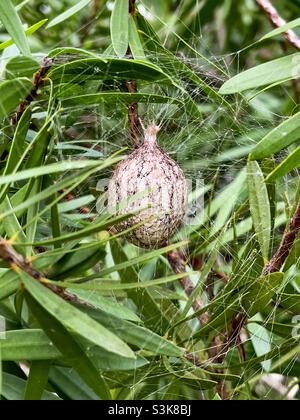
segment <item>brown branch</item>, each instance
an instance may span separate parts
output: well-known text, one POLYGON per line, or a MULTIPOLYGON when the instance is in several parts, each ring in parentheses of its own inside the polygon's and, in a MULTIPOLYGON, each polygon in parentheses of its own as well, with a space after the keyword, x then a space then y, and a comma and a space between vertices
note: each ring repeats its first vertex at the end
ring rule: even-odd
MULTIPOLYGON (((267 265, 263 270, 263 275, 268 275, 272 273, 280 271, 281 268, 286 260, 295 241, 300 228, 300 203, 299 201, 295 213, 291 219, 288 227, 284 234, 278 249, 267 265)), ((240 313, 232 320, 232 331, 229 337, 224 344, 220 346, 218 353, 211 361, 217 360, 219 364, 233 345, 237 345, 241 360, 243 361, 246 357, 244 347, 240 335, 242 329, 247 320, 246 314, 240 313)))
POLYGON ((11 121, 11 125, 15 126, 20 119, 27 108, 38 96, 38 91, 43 82, 46 75, 53 63, 52 59, 46 57, 43 61, 40 69, 34 74, 32 82, 33 84, 33 88, 29 94, 20 104, 17 112, 12 115, 11 121))
MULTIPOLYGON (((271 3, 269 0, 256 0, 256 2, 267 15, 272 24, 275 28, 278 28, 286 24, 286 21, 280 16, 275 8, 271 3)), ((286 30, 288 31, 284 32, 284 36, 288 42, 300 51, 300 40, 297 36, 293 30, 286 30)))
MULTIPOLYGON (((136 103, 132 103, 128 105, 128 115, 130 134, 134 147, 138 147, 140 143, 141 139, 141 132, 142 132, 139 118, 138 109, 138 104, 136 103)), ((137 85, 136 81, 134 81, 128 80, 130 81, 126 81, 126 87, 129 93, 136 93, 137 91, 137 85)))
MULTIPOLYGON (((167 258, 175 274, 179 274, 185 272, 185 259, 183 255, 178 251, 172 251, 167 254, 167 258)), ((180 282, 183 289, 188 297, 192 294, 194 290, 194 286, 191 280, 190 280, 188 276, 181 279, 180 282)), ((196 312, 203 308, 203 304, 200 298, 197 297, 192 306, 194 311, 196 312)), ((208 319, 208 314, 202 314, 198 319, 201 325, 207 323, 208 319)))
POLYGON ((13 271, 17 271, 20 270, 36 280, 66 301, 82 305, 89 306, 86 302, 78 298, 74 295, 66 291, 62 288, 52 284, 48 284, 44 274, 36 269, 25 257, 17 252, 13 247, 10 242, 0 237, 0 258, 8 264, 13 271))
POLYGON ((296 239, 298 233, 300 229, 300 202, 299 202, 295 212, 289 224, 288 228, 284 234, 278 249, 274 255, 264 269, 262 274, 267 275, 280 270, 289 254, 290 251, 296 239))

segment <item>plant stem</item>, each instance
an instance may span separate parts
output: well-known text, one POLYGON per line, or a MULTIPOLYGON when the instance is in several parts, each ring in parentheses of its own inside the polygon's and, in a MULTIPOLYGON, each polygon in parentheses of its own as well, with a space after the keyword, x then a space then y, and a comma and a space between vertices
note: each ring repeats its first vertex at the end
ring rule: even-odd
POLYGON ((32 82, 33 83, 33 87, 30 93, 29 94, 20 104, 17 112, 12 116, 11 121, 11 125, 15 126, 18 122, 29 105, 37 98, 38 94, 38 90, 42 84, 44 80, 44 78, 46 74, 52 65, 53 64, 52 59, 51 59, 47 57, 43 60, 41 68, 34 74, 32 82))
POLYGON ((264 276, 280 270, 289 254, 290 251, 296 239, 298 233, 300 229, 300 200, 295 212, 291 220, 288 228, 284 234, 278 249, 267 265, 265 267, 263 271, 264 276))
MULTIPOLYGON (((185 259, 181 252, 177 251, 172 251, 167 254, 167 258, 175 274, 179 274, 185 272, 185 259)), ((191 280, 190 280, 188 276, 181 279, 180 282, 183 289, 188 297, 191 296, 194 291, 194 286, 191 280)), ((200 298, 198 296, 193 303, 192 307, 195 312, 203 308, 203 304, 200 298)), ((208 314, 203 314, 198 318, 201 325, 205 324, 208 320, 208 314)))
POLYGON ((86 302, 78 298, 74 295, 57 286, 52 284, 48 284, 43 273, 39 271, 32 265, 30 261, 16 251, 13 247, 10 242, 0 237, 0 258, 8 264, 12 270, 16 272, 23 271, 46 287, 66 301, 82 305, 89 306, 86 302))

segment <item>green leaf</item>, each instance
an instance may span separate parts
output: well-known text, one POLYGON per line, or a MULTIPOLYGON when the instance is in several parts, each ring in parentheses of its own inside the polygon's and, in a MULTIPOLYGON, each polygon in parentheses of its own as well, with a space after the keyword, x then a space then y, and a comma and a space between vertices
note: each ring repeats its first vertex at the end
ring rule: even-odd
POLYGON ((292 21, 285 24, 267 33, 267 34, 260 38, 258 42, 260 42, 271 38, 286 32, 287 31, 295 28, 299 26, 300 26, 300 18, 299 18, 292 20, 292 21))
POLYGON ((113 291, 120 290, 124 290, 143 289, 155 286, 169 283, 174 282, 188 275, 198 274, 198 272, 186 272, 167 276, 159 279, 155 279, 147 281, 142 281, 131 283, 118 283, 115 281, 103 280, 99 283, 98 281, 85 283, 84 284, 70 283, 68 281, 60 282, 54 282, 62 287, 75 288, 73 289, 93 291, 91 290, 99 291, 103 291, 108 290, 113 291))
MULTIPOLYGON (((23 400, 24 393, 26 384, 26 381, 18 377, 8 373, 3 372, 3 381, 2 394, 5 399, 13 401, 23 400)), ((42 396, 42 400, 60 400, 60 398, 53 393, 48 391, 44 391, 42 396)))
POLYGON ((32 83, 29 79, 25 78, 17 78, 17 79, 5 81, 0 84, 0 118, 6 117, 9 113, 15 109, 26 97, 31 91, 33 87, 32 83))
POLYGON ((0 300, 2 300, 8 297, 17 291, 17 290, 19 286, 18 278, 15 272, 7 271, 0 277, 0 300))
POLYGON ((121 102, 119 103, 129 104, 133 102, 140 103, 138 102, 147 103, 166 103, 175 104, 179 106, 183 105, 182 101, 171 97, 153 94, 139 93, 133 94, 122 92, 100 92, 102 93, 81 95, 72 97, 62 98, 61 102, 63 108, 74 107, 78 106, 79 107, 99 104, 102 103, 108 104, 121 102))
POLYGON ((122 341, 108 330, 83 313, 60 298, 48 289, 24 273, 21 275, 21 279, 30 295, 50 314, 68 329, 88 340, 92 343, 111 352, 124 357, 135 358, 135 355, 129 347, 122 341))
POLYGON ((48 77, 61 83, 78 82, 84 80, 107 80, 115 78, 120 79, 126 79, 151 81, 164 80, 170 83, 171 79, 157 66, 144 60, 136 60, 112 58, 106 57, 102 58, 98 58, 89 58, 73 61, 69 63, 53 67, 48 73, 48 77))
POLYGON ((284 121, 270 132, 258 143, 255 146, 252 150, 249 156, 249 160, 260 160, 269 157, 290 145, 299 140, 300 136, 299 130, 300 124, 300 111, 293 116, 284 121))
POLYGON ((99 400, 100 398, 94 393, 74 370, 69 368, 64 368, 53 366, 50 371, 49 380, 60 395, 61 391, 65 397, 66 396, 73 400, 79 401, 82 400, 99 400))
POLYGON ((135 59, 145 59, 145 54, 137 28, 136 23, 134 18, 131 14, 129 17, 129 43, 130 49, 132 54, 135 59))
MULTIPOLYGON (((50 128, 52 123, 51 119, 47 121, 39 131, 35 137, 33 143, 32 141, 32 146, 25 165, 25 169, 35 168, 44 163, 44 159, 47 149, 51 136, 50 128)), ((32 180, 30 180, 30 184, 32 184, 32 180)))
POLYGON ((0 1, 0 19, 8 32, 16 44, 20 51, 24 55, 31 55, 30 50, 26 36, 20 19, 11 0, 0 1))
POLYGON ((257 66, 241 73, 235 76, 223 84, 223 85, 219 91, 220 94, 228 94, 239 93, 246 90, 253 89, 263 86, 271 85, 278 82, 282 82, 299 77, 300 73, 300 53, 294 54, 279 58, 257 66))
POLYGON ((99 310, 97 310, 90 308, 85 308, 85 311, 92 317, 104 325, 115 334, 123 340, 141 349, 144 349, 150 351, 156 355, 163 355, 177 357, 183 356, 182 355, 185 350, 179 347, 171 341, 163 337, 147 328, 134 324, 133 323, 116 317, 99 310))
POLYGON ((4 167, 3 175, 11 174, 17 166, 25 148, 25 143, 26 137, 31 121, 31 116, 32 114, 30 108, 27 108, 23 114, 19 122, 15 131, 13 139, 11 144, 10 149, 9 155, 7 159, 5 169, 4 167))
POLYGON ((1 344, 2 352, 2 357, 4 361, 12 361, 19 362, 23 360, 53 360, 62 357, 62 354, 53 345, 49 339, 42 330, 29 329, 31 330, 26 330, 8 331, 6 334, 6 340, 3 340, 1 344))
POLYGON ((129 19, 129 4, 127 0, 115 0, 113 9, 111 17, 110 29, 113 48, 117 56, 121 57, 125 56, 128 48, 129 31, 129 27, 128 23, 129 19))
POLYGON ((139 323, 141 323, 140 318, 130 309, 115 300, 104 297, 99 294, 94 290, 86 291, 88 290, 82 290, 71 288, 67 290, 76 295, 76 296, 94 306, 94 307, 99 309, 118 318, 127 320, 139 323))
POLYGON ((90 160, 83 161, 74 161, 58 163, 50 164, 46 165, 42 167, 34 168, 21 171, 14 174, 4 176, 0 178, 0 185, 4 185, 12 183, 18 181, 34 177, 38 177, 43 175, 56 173, 61 172, 66 172, 70 170, 89 168, 99 165, 99 162, 90 160))
MULTIPOLYGON (((6 196, 0 208, 2 212, 10 211, 10 215, 4 219, 3 223, 3 227, 6 234, 9 238, 13 238, 20 242, 20 244, 27 242, 27 238, 13 209, 9 198, 6 196)), ((25 250, 21 244, 16 246, 17 251, 24 255, 25 255, 25 250)))
POLYGON ((249 195, 250 209, 256 234, 261 250, 263 257, 266 261, 268 260, 270 243, 271 225, 271 214, 268 193, 266 184, 261 169, 256 161, 248 161, 248 183, 249 195))
POLYGON ((96 233, 102 230, 106 230, 111 227, 126 220, 132 216, 131 214, 126 214, 128 215, 123 215, 108 219, 101 220, 98 224, 94 222, 90 225, 85 228, 79 230, 79 231, 64 235, 57 238, 49 239, 51 240, 40 241, 36 243, 32 243, 29 245, 36 245, 41 246, 55 244, 60 244, 64 242, 71 241, 75 239, 79 239, 96 233))
POLYGON ((47 26, 46 29, 51 28, 63 22, 80 11, 85 7, 92 1, 90 0, 81 0, 78 2, 72 7, 68 9, 54 18, 47 26))
MULTIPOLYGON (((25 30, 25 34, 28 36, 32 35, 34 33, 48 21, 48 19, 43 19, 25 30)), ((2 50, 14 44, 16 42, 12 39, 9 39, 2 43, 0 43, 0 50, 2 50)))
POLYGON ((93 363, 67 329, 62 326, 60 322, 56 320, 56 318, 48 314, 39 303, 34 300, 29 294, 26 294, 26 300, 31 311, 38 321, 45 332, 61 353, 67 358, 71 365, 93 391, 102 399, 110 399, 110 392, 105 381, 97 370, 93 363))
POLYGON ((299 146, 278 165, 276 167, 266 178, 266 182, 268 182, 276 180, 279 178, 281 178, 296 168, 299 167, 300 163, 300 146, 299 146))
POLYGON ((266 276, 262 276, 255 281, 244 291, 244 296, 242 296, 242 306, 245 310, 248 316, 251 317, 265 309, 282 286, 283 281, 284 277, 284 273, 276 272, 266 276))
POLYGON ((34 73, 38 71, 40 67, 39 63, 35 60, 30 57, 24 56, 16 56, 9 60, 6 65, 5 70, 5 78, 11 80, 20 77, 25 77, 32 80, 34 73))
POLYGON ((50 361, 35 361, 31 363, 30 370, 25 389, 24 400, 40 400, 47 385, 50 366, 50 361))
MULTIPOLYGON (((253 346, 255 350, 256 355, 259 357, 264 355, 268 353, 272 350, 272 342, 270 334, 267 329, 263 326, 264 322, 261 326, 259 321, 263 321, 262 316, 258 314, 247 322, 247 329, 253 346)), ((271 360, 264 360, 261 364, 265 371, 270 371, 271 365, 271 360)))

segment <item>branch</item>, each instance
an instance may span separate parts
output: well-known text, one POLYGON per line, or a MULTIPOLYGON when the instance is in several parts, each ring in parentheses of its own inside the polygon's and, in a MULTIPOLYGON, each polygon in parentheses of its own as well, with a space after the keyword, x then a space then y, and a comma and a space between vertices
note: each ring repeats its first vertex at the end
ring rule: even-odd
POLYGON ((44 80, 44 78, 46 74, 52 65, 53 64, 52 59, 51 59, 47 57, 43 60, 41 68, 34 74, 32 82, 33 83, 33 87, 30 93, 29 94, 20 104, 17 112, 13 114, 12 118, 11 119, 11 125, 15 126, 20 119, 27 108, 37 97, 38 95, 38 90, 42 84, 44 80))
POLYGON ((289 254, 290 251, 296 239, 298 233, 300 229, 300 200, 294 214, 291 220, 288 228, 284 234, 279 247, 274 255, 264 269, 263 272, 264 276, 280 270, 289 254))
POLYGON ((33 278, 38 281, 66 301, 82 305, 89 306, 86 302, 78 298, 74 295, 57 286, 51 284, 47 284, 45 280, 45 275, 32 266, 31 262, 27 260, 24 256, 18 253, 13 247, 10 242, 0 237, 0 259, 1 259, 8 263, 8 264, 13 271, 17 271, 20 270, 26 273, 33 278))
MULTIPOLYGON (((141 126, 139 118, 138 109, 138 104, 136 103, 132 103, 128 105, 128 118, 129 122, 130 134, 132 141, 135 147, 138 147, 140 143, 141 137, 141 126)), ((131 81, 126 81, 126 87, 129 93, 136 93, 137 91, 137 85, 136 81, 133 81, 129 80, 131 81)))
MULTIPOLYGON (((167 258, 175 274, 179 274, 185 272, 185 259, 183 255, 178 251, 174 251, 167 254, 167 258)), ((188 297, 192 294, 194 290, 194 286, 191 280, 190 280, 188 276, 181 279, 180 282, 183 289, 188 297)), ((203 304, 199 296, 193 303, 192 308, 196 312, 203 308, 203 304)), ((208 320, 208 315, 203 313, 198 319, 201 325, 205 324, 208 320)))
MULTIPOLYGON (((286 22, 281 16, 280 16, 275 8, 271 3, 269 0, 256 0, 256 2, 267 15, 269 19, 274 27, 279 28, 287 23, 286 22)), ((286 30, 288 31, 284 32, 284 36, 288 42, 300 51, 300 40, 297 36, 293 30, 286 30)))

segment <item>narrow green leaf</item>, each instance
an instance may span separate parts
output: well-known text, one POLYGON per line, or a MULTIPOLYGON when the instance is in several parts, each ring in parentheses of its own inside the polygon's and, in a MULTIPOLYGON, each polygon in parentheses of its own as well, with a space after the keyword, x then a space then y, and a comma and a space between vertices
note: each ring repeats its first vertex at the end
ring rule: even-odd
MULTIPOLYGON (((4 372, 3 373, 3 381, 2 394, 5 399, 13 401, 23 400, 24 392, 26 384, 26 381, 14 375, 4 372)), ((42 396, 42 400, 60 400, 60 398, 53 393, 45 390, 42 396)))
POLYGON ((133 16, 131 14, 129 17, 129 44, 132 54, 135 59, 145 59, 145 54, 137 28, 136 23, 133 16))
POLYGON ((49 23, 46 28, 51 28, 63 22, 71 17, 80 11, 85 7, 92 1, 90 0, 80 0, 78 3, 73 6, 57 16, 50 22, 49 23))
POLYGON ((112 43, 115 52, 117 56, 121 57, 125 56, 128 48, 129 31, 129 27, 128 23, 129 19, 129 4, 127 0, 115 0, 114 5, 113 11, 112 11, 110 27, 112 43))
MULTIPOLYGON (((28 36, 32 35, 34 33, 44 25, 48 20, 49 19, 43 19, 25 30, 25 34, 28 36)), ((14 44, 15 43, 14 39, 9 39, 2 43, 0 43, 0 50, 2 50, 14 44)))
POLYGON ((290 145, 299 140, 300 136, 299 130, 300 124, 300 111, 293 116, 289 118, 283 122, 278 126, 268 133, 252 150, 249 156, 250 160, 260 160, 269 157, 290 145))
POLYGON ((17 78, 17 79, 5 81, 0 84, 0 118, 6 117, 9 113, 15 109, 26 97, 31 91, 33 86, 31 81, 26 78, 17 78))
POLYGON ((248 173, 247 175, 248 179, 249 199, 251 215, 253 220, 254 227, 263 257, 266 261, 268 260, 270 243, 271 225, 271 214, 268 193, 266 184, 261 169, 256 161, 248 161, 248 173))
POLYGON ((129 104, 133 102, 152 103, 171 103, 182 107, 183 102, 175 98, 160 95, 152 94, 146 94, 140 93, 132 94, 124 92, 100 92, 102 93, 81 95, 72 97, 62 98, 61 102, 63 108, 72 107, 79 107, 99 104, 102 103, 119 103, 129 104))
POLYGON ((24 273, 20 274, 21 279, 30 295, 49 313, 67 328, 98 346, 107 350, 113 353, 118 354, 124 357, 135 358, 135 356, 131 349, 122 341, 108 330, 74 307, 67 303, 41 284, 24 273))
POLYGON ((32 361, 28 378, 26 384, 25 392, 24 396, 24 400, 40 400, 46 387, 48 380, 48 376, 51 362, 47 361, 32 361))
POLYGON ((104 325, 123 340, 142 349, 148 350, 157 355, 162 355, 178 357, 182 356, 184 350, 176 345, 175 344, 149 329, 115 317, 102 311, 88 308, 84 310, 92 317, 104 325))
POLYGON ((299 26, 300 26, 300 18, 299 18, 292 20, 292 21, 285 24, 267 33, 267 34, 260 38, 258 42, 260 42, 271 38, 281 34, 287 31, 295 28, 299 26))
POLYGON ((104 79, 105 80, 115 78, 152 81, 161 80, 171 83, 171 78, 166 74, 157 66, 144 60, 135 60, 116 58, 106 57, 100 58, 87 58, 79 60, 76 60, 66 64, 55 66, 49 71, 48 76, 50 78, 61 83, 66 83, 82 81, 83 79, 98 80, 104 79))
POLYGON ((130 309, 125 306, 121 303, 115 300, 108 298, 104 297, 99 294, 94 290, 86 291, 88 290, 83 290, 75 289, 71 287, 69 291, 88 303, 101 310, 118 318, 139 323, 142 322, 138 316, 130 309))
POLYGON ((89 168, 99 165, 99 162, 90 160, 85 160, 81 161, 76 161, 57 163, 46 165, 42 167, 34 168, 21 171, 11 175, 7 175, 0 178, 0 185, 4 185, 30 178, 34 177, 38 177, 43 175, 56 173, 59 172, 66 172, 71 170, 89 168))
POLYGON ((38 71, 41 65, 35 60, 30 57, 24 56, 15 56, 8 61, 5 68, 5 78, 11 80, 21 77, 25 77, 29 79, 33 78, 34 73, 38 71))
MULTIPOLYGON (((13 209, 10 200, 7 195, 0 207, 1 212, 10 211, 10 215, 3 220, 3 227, 7 236, 15 239, 21 244, 27 242, 27 238, 13 209)), ((22 245, 17 245, 16 247, 17 251, 24 255, 26 251, 22 245)))
POLYGON ((24 55, 30 55, 30 50, 26 36, 23 28, 22 23, 11 0, 0 1, 0 19, 8 32, 16 44, 20 51, 24 55))
POLYGON ((42 330, 31 329, 29 330, 24 330, 8 331, 6 335, 6 340, 3 340, 2 345, 2 354, 3 360, 19 362, 23 360, 54 360, 62 357, 62 354, 53 345, 49 339, 42 330))
POLYGON ((277 272, 271 274, 267 276, 261 276, 255 281, 246 289, 241 301, 243 307, 249 317, 251 317, 265 309, 272 299, 282 286, 283 281, 284 277, 284 273, 277 272))
POLYGON ((101 399, 97 395, 82 379, 73 368, 65 368, 53 366, 50 371, 49 378, 50 382, 58 392, 60 395, 61 391, 65 397, 66 396, 73 400, 78 401, 97 400, 101 399))
POLYGON ((279 178, 281 178, 296 168, 299 167, 300 163, 300 146, 299 146, 278 165, 276 167, 266 178, 266 182, 268 182, 276 180, 279 178))
POLYGON ((105 381, 97 370, 95 366, 86 353, 69 332, 56 318, 48 314, 38 302, 28 294, 26 294, 26 300, 31 311, 38 321, 41 326, 52 342, 57 348, 67 359, 75 370, 92 390, 102 399, 111 399, 110 392, 105 381))
POLYGON ((6 271, 5 273, 1 275, 0 280, 0 301, 10 296, 18 290, 19 284, 17 274, 11 271, 6 271))
POLYGON ((52 123, 49 119, 43 126, 35 138, 33 146, 31 149, 25 165, 25 169, 35 168, 44 163, 44 159, 51 136, 50 128, 52 123))
POLYGON ((285 81, 299 77, 300 73, 300 53, 294 54, 279 58, 257 66, 241 73, 233 77, 223 84, 223 85, 219 91, 220 94, 229 94, 238 93, 243 91, 273 84, 279 82, 285 81))
MULTIPOLYGON (((257 357, 260 357, 268 353, 272 350, 272 340, 270 334, 267 329, 263 325, 262 321, 262 326, 259 322, 264 320, 259 313, 254 317, 250 319, 247 323, 247 329, 250 336, 251 341, 256 353, 257 357)), ((270 371, 271 365, 271 360, 264 360, 261 364, 265 371, 270 371)))
POLYGON ((27 108, 23 114, 17 126, 10 149, 9 155, 6 162, 6 165, 3 172, 3 176, 12 173, 17 166, 20 159, 24 151, 25 147, 25 142, 27 133, 30 125, 31 119, 32 114, 30 108, 27 108))

